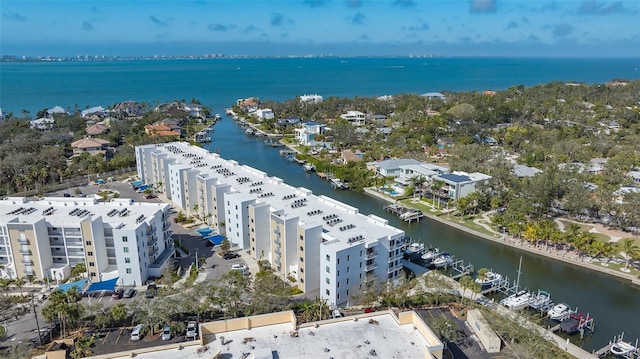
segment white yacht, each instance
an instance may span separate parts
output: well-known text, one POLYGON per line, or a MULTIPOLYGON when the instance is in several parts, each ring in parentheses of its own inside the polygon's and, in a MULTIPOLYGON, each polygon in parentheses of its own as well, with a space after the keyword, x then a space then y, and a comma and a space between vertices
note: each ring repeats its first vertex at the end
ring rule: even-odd
POLYGON ((562 321, 566 319, 573 313, 574 313, 569 305, 565 303, 561 303, 554 305, 547 313, 549 318, 553 320, 562 321))
POLYGON ((439 249, 437 248, 429 248, 421 257, 422 260, 428 261, 432 260, 438 256, 440 255, 439 249))
POLYGON ((476 278, 475 281, 476 283, 481 284, 482 288, 489 288, 499 284, 502 279, 502 275, 491 271, 490 271, 485 274, 484 278, 476 278))
POLYGON ((423 250, 424 252, 424 244, 416 242, 412 242, 405 250, 405 254, 409 255, 422 252, 423 250))
POLYGON ((432 264, 435 268, 441 268, 446 267, 452 264, 453 262, 453 258, 447 253, 442 253, 442 254, 437 257, 437 258, 433 259, 432 264))
POLYGON ((316 169, 314 164, 307 162, 303 164, 303 166, 304 170, 310 172, 314 172, 316 169))
POLYGON ((528 304, 529 298, 531 297, 530 293, 525 290, 522 290, 518 292, 507 297, 500 301, 500 305, 501 304, 505 306, 511 310, 519 310, 525 308, 528 304))

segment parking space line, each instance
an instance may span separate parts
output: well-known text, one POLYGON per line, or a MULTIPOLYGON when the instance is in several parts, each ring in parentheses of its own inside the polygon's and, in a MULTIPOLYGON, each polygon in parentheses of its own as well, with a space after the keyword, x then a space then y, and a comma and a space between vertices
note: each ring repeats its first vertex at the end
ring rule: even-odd
POLYGON ((104 345, 107 339, 111 332, 110 330, 105 336, 102 342, 103 346, 104 345))

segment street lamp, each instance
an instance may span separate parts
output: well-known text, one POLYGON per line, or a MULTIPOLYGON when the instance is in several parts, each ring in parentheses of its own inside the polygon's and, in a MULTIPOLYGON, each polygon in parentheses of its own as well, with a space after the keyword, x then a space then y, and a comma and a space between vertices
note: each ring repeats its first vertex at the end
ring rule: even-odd
POLYGON ((196 272, 198 272, 198 251, 196 251, 195 254, 195 260, 196 272))

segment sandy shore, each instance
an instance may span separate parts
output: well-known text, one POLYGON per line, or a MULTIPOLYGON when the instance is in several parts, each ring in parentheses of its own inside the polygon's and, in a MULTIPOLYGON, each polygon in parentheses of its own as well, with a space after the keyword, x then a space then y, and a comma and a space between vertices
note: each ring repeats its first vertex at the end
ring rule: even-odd
MULTIPOLYGON (((522 241, 511 236, 490 235, 477 231, 455 222, 425 212, 426 217, 466 232, 475 236, 497 243, 558 261, 578 266, 610 275, 629 281, 633 284, 640 286, 640 279, 633 275, 629 274, 597 264, 582 261, 573 258, 574 253, 570 252, 565 255, 564 251, 555 252, 551 251, 547 251, 544 247, 536 247, 522 241)), ((370 195, 384 200, 390 203, 394 203, 396 201, 372 189, 367 188, 364 192, 370 195)))

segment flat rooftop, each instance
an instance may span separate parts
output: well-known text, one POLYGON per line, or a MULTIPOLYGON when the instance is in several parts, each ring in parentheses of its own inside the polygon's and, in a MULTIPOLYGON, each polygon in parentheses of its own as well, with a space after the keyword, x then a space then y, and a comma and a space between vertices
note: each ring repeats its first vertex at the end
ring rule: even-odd
POLYGON ((99 202, 94 198, 44 197, 37 201, 31 201, 23 197, 8 197, 0 200, 0 223, 33 223, 45 218, 47 222, 56 227, 79 227, 79 222, 88 217, 102 217, 102 221, 114 228, 138 227, 141 222, 156 215, 160 211, 165 211, 169 210, 169 205, 164 203, 135 202, 129 199, 115 199, 109 202, 99 202))
MULTIPOLYGON (((421 333, 411 322, 400 325, 391 312, 380 312, 355 321, 350 317, 323 321, 317 327, 309 323, 297 329, 297 337, 292 335, 294 329, 292 323, 273 324, 256 328, 235 330, 215 334, 215 339, 209 343, 205 356, 210 357, 218 353, 227 358, 243 358, 243 354, 249 354, 248 358, 260 359, 283 358, 386 358, 408 359, 429 357, 429 347, 442 349, 442 343, 438 342, 431 345, 421 333), (221 343, 223 337, 225 344, 221 343)), ((197 357, 200 346, 173 349, 144 353, 136 353, 136 358, 147 359, 161 359, 166 358, 177 359, 197 357)), ((130 352, 112 354, 108 358, 129 358, 130 352)))
POLYGON ((227 160, 214 153, 210 153, 205 149, 182 142, 174 142, 161 145, 150 145, 141 147, 152 147, 155 155, 166 154, 168 158, 174 159, 172 166, 185 166, 190 167, 200 172, 200 176, 206 178, 215 178, 217 183, 230 185, 237 195, 254 199, 259 203, 267 203, 276 211, 280 210, 284 212, 283 217, 298 217, 302 224, 322 224, 325 234, 334 239, 339 239, 331 245, 347 246, 352 244, 348 239, 361 235, 364 241, 370 241, 400 235, 402 231, 388 224, 387 220, 373 215, 367 215, 360 214, 358 209, 328 197, 313 195, 312 191, 302 187, 294 187, 287 184, 281 179, 276 177, 270 177, 264 172, 231 160, 227 160))

